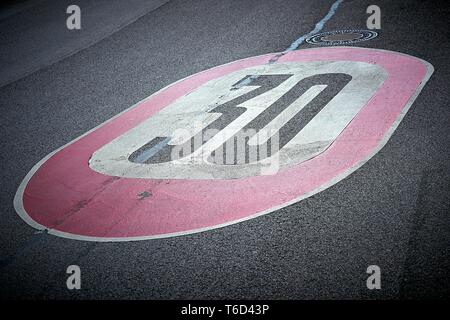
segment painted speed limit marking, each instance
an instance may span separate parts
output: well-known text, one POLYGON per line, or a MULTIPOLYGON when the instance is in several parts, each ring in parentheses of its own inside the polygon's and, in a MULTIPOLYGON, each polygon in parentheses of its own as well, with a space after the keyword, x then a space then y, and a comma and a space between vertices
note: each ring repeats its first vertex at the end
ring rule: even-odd
MULTIPOLYGON (((383 68, 366 62, 344 61, 329 62, 325 61, 313 62, 290 62, 244 68, 207 82, 188 94, 181 97, 154 116, 147 119, 134 128, 105 145, 94 153, 90 161, 91 169, 110 176, 163 179, 233 179, 264 174, 264 166, 271 165, 268 153, 258 154, 255 162, 243 161, 238 165, 220 166, 209 155, 222 146, 223 153, 231 152, 224 144, 244 130, 254 131, 241 151, 248 153, 258 146, 258 136, 263 128, 268 132, 279 132, 277 165, 282 168, 301 163, 325 151, 371 97, 388 76, 383 68), (173 164, 172 153, 178 148, 187 150, 184 164, 173 164), (234 85, 249 77, 253 77, 253 82, 236 90, 234 85), (185 138, 179 144, 173 134, 179 132, 181 128, 186 130, 185 138), (200 140, 196 147, 192 148, 195 139, 200 140)), ((227 164, 223 158, 220 164, 227 164)))
POLYGON ((372 49, 335 47, 293 51, 284 55, 274 63, 267 64, 273 54, 244 59, 201 72, 170 85, 116 117, 49 155, 35 166, 20 185, 14 201, 16 210, 27 223, 38 229, 48 229, 49 233, 74 239, 98 241, 128 241, 181 235, 213 229, 253 218, 291 204, 327 188, 353 172, 383 147, 433 72, 431 64, 417 58, 394 52, 372 49))

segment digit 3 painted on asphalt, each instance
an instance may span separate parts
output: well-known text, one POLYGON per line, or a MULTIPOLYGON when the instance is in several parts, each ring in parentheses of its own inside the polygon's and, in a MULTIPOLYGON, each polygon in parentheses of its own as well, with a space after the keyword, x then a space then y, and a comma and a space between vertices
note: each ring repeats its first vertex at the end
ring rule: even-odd
POLYGON ((253 218, 289 205, 327 188, 353 172, 380 150, 390 137, 433 72, 432 66, 423 60, 399 53, 373 49, 337 47, 292 51, 283 55, 274 63, 268 63, 276 54, 253 57, 210 69, 176 82, 46 157, 33 168, 20 185, 14 201, 16 210, 27 223, 38 229, 47 229, 50 234, 76 239, 98 241, 121 241, 149 239, 181 235, 213 229, 253 218), (249 132, 243 143, 244 162, 238 161, 236 156, 224 162, 230 149, 242 132, 249 132), (277 170, 268 172, 263 170, 276 156, 277 170), (270 147, 275 134, 279 138, 277 150, 270 147), (173 153, 182 155, 179 159, 173 160, 173 153), (246 155, 256 152, 257 156, 252 158, 246 155), (270 150, 262 155, 261 149, 270 150))

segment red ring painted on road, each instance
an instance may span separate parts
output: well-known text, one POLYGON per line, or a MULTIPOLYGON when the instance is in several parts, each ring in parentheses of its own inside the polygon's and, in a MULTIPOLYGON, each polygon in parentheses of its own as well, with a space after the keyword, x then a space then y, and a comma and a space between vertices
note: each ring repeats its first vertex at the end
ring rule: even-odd
POLYGON ((121 178, 109 176, 95 172, 88 165, 89 159, 96 150, 126 132, 171 103, 209 81, 238 70, 267 63, 275 54, 271 54, 244 59, 204 71, 174 83, 57 151, 36 165, 21 184, 15 198, 15 207, 20 216, 33 227, 40 229, 48 229, 49 233, 74 239, 98 241, 123 241, 149 239, 181 235, 213 229, 253 218, 291 204, 327 188, 353 172, 380 150, 387 141, 433 72, 432 66, 423 60, 403 54, 375 49, 334 47, 291 51, 280 58, 276 63, 320 61, 360 61, 379 65, 388 72, 388 77, 374 95, 327 150, 312 159, 282 170, 275 175, 257 176, 228 180, 194 180, 121 178), (139 195, 148 191, 148 196, 142 199, 139 195))

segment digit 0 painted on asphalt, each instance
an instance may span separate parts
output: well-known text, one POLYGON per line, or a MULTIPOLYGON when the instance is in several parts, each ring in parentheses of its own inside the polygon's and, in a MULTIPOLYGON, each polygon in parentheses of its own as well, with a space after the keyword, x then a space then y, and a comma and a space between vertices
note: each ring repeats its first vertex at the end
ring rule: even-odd
POLYGON ((179 81, 163 89, 119 115, 49 155, 35 166, 25 178, 17 192, 14 203, 17 212, 27 223, 38 229, 47 229, 51 234, 74 239, 98 241, 129 241, 181 235, 213 229, 257 217, 296 202, 329 187, 353 172, 380 150, 392 134, 433 72, 433 67, 423 60, 399 53, 373 49, 335 47, 291 51, 281 56, 276 62, 268 63, 276 54, 271 54, 244 59, 204 71, 179 81), (229 152, 226 142, 234 141, 239 132, 253 132, 244 140, 242 152, 246 155, 253 150, 260 152, 277 136, 277 149, 272 148, 264 157, 260 153, 251 161, 221 162, 211 156, 229 152), (173 153, 182 155, 174 160, 173 153))

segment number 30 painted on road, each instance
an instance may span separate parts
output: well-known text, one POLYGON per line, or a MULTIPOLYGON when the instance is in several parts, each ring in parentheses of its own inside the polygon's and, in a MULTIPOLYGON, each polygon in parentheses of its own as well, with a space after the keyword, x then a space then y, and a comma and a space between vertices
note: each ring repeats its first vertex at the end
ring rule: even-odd
POLYGON ((47 229, 50 234, 74 239, 97 241, 130 241, 183 235, 226 226, 272 212, 323 190, 343 179, 362 165, 384 146, 433 72, 433 67, 423 60, 399 53, 381 50, 349 47, 334 47, 292 51, 282 56, 274 63, 268 63, 276 54, 271 54, 244 59, 210 69, 181 80, 161 90, 124 112, 47 156, 30 171, 18 189, 14 203, 17 212, 28 224, 38 229, 47 229), (199 148, 191 147, 197 137, 204 136, 200 144, 203 154, 211 155, 246 129, 254 130, 245 143, 244 151, 258 150, 272 138, 260 139, 263 131, 277 132, 280 147, 277 151, 244 163, 218 163, 199 156, 199 148), (189 161, 173 161, 169 154, 181 147, 188 150, 189 161), (278 160, 278 169, 270 174, 262 174, 264 168, 275 155, 278 160), (189 129, 193 134, 180 139, 175 132, 180 129, 189 129), (204 138, 207 129, 214 129, 214 133, 204 138))

